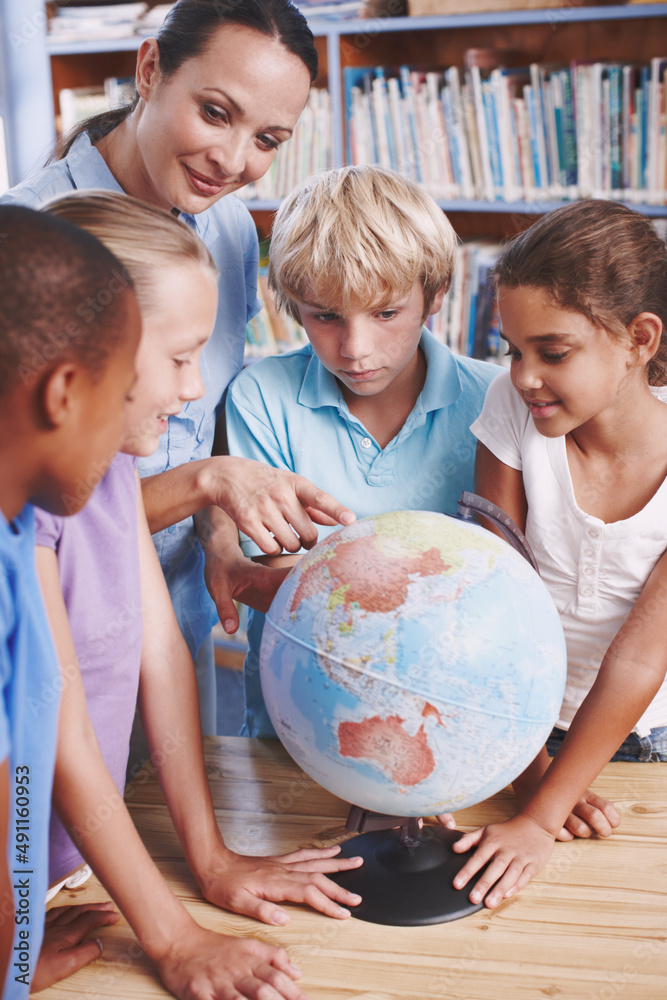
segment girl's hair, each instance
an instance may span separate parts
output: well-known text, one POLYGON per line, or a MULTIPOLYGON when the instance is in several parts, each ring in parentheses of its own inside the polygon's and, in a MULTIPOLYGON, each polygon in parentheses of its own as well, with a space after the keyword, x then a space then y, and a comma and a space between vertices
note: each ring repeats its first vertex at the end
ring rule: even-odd
POLYGON ((69 222, 94 235, 122 264, 134 287, 142 313, 157 304, 156 280, 165 269, 191 262, 202 266, 217 280, 218 272, 208 249, 191 228, 172 215, 132 197, 119 192, 83 190, 53 200, 43 205, 43 211, 69 222))
MULTIPOLYGON (((220 27, 227 24, 245 26, 281 42, 287 50, 303 61, 314 83, 318 70, 318 56, 313 36, 303 15, 290 0, 178 0, 168 13, 163 24, 156 34, 159 53, 159 69, 164 78, 170 77, 187 61, 200 55, 220 27)), ((136 94, 133 101, 127 105, 92 117, 77 125, 57 143, 49 162, 63 158, 79 135, 88 132, 93 143, 109 133, 124 121, 137 106, 139 98, 136 94)))
POLYGON ((367 308, 389 302, 398 295, 407 294, 418 281, 424 293, 424 317, 428 314, 439 288, 449 286, 454 269, 457 238, 445 214, 423 188, 395 172, 375 166, 348 166, 311 176, 284 200, 274 220, 271 236, 268 279, 279 305, 299 322, 298 304, 306 290, 325 306, 367 308))
POLYGON ((504 248, 494 268, 496 288, 526 286, 544 289, 560 307, 578 311, 618 340, 624 337, 632 320, 642 312, 654 313, 663 323, 663 332, 659 348, 648 366, 649 385, 667 385, 667 246, 648 218, 616 202, 601 200, 587 200, 566 205, 546 214, 504 248))

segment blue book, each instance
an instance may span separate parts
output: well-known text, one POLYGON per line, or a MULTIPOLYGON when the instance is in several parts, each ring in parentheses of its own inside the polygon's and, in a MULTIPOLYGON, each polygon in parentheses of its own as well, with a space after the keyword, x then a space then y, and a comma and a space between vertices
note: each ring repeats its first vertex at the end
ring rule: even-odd
POLYGON ((619 192, 623 186, 622 126, 622 68, 620 64, 610 64, 607 68, 607 74, 609 82, 609 127, 611 186, 612 192, 619 192))
POLYGON ((487 132, 491 170, 495 198, 503 198, 503 178, 498 127, 498 117, 495 105, 492 84, 488 81, 483 81, 481 87, 483 103, 483 108, 487 132))
POLYGON ((639 155, 641 186, 644 190, 648 189, 650 182, 648 175, 648 116, 650 71, 648 66, 640 67, 639 98, 637 110, 639 129, 639 143, 640 151, 639 155))
POLYGON ((454 182, 458 185, 462 185, 461 152, 458 131, 455 120, 450 87, 446 84, 441 91, 441 102, 447 138, 449 144, 451 165, 454 182))
POLYGON ((372 71, 365 67, 344 67, 343 72, 344 108, 346 127, 346 158, 347 162, 352 162, 353 158, 350 140, 350 123, 352 115, 352 89, 356 87, 365 92, 368 88, 367 79, 372 79, 372 71))
POLYGON ((562 128, 565 164, 567 186, 576 186, 578 178, 576 122, 574 96, 571 71, 563 68, 560 72, 563 98, 562 121, 562 128))
POLYGON ((543 176, 540 162, 538 132, 540 126, 538 124, 533 89, 532 85, 526 85, 524 88, 524 96, 528 117, 530 133, 530 139, 535 187, 539 189, 543 187, 543 176))
POLYGON ((399 72, 402 88, 402 93, 406 103, 408 122, 408 136, 409 140, 408 151, 413 177, 419 182, 423 181, 421 169, 418 142, 413 88, 409 66, 402 65, 399 72))

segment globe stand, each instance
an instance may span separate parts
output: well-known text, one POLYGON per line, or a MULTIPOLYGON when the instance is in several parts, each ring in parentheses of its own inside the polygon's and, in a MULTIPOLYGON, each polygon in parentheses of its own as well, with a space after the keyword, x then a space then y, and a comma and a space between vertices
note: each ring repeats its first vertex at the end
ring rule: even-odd
POLYGON ((474 904, 469 901, 470 884, 460 891, 453 887, 453 879, 474 851, 457 854, 451 850, 451 845, 463 835, 459 832, 437 827, 420 827, 418 818, 404 818, 400 829, 373 830, 352 838, 341 845, 341 857, 362 856, 365 862, 361 868, 329 874, 337 884, 361 896, 362 901, 351 913, 359 919, 374 923, 401 926, 417 926, 452 921, 483 909, 483 903, 474 904))

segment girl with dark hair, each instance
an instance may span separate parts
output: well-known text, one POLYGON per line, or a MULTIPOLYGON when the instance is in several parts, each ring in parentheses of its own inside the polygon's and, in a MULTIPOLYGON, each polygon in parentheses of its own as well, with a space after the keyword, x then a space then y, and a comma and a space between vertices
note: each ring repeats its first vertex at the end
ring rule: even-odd
POLYGON ((206 394, 172 417, 156 454, 139 462, 144 498, 150 527, 182 631, 197 666, 203 732, 215 733, 215 679, 210 632, 219 617, 228 633, 238 628, 235 596, 265 611, 284 573, 244 559, 222 569, 216 557, 221 525, 229 525, 229 517, 270 556, 313 544, 318 534, 312 520, 330 524, 355 517, 308 482, 259 464, 212 454, 215 426, 227 385, 241 368, 247 321, 260 309, 257 294, 258 241, 252 218, 243 203, 227 196, 266 173, 280 145, 291 137, 317 71, 317 53, 306 20, 288 0, 177 0, 156 37, 142 41, 136 63, 136 99, 130 106, 83 123, 66 139, 60 157, 7 193, 2 200, 34 206, 75 189, 93 188, 124 192, 182 217, 206 243, 219 272, 219 302, 215 328, 201 360, 206 394))
POLYGON ((588 787, 610 760, 667 761, 667 648, 664 625, 667 607, 667 249, 648 219, 618 203, 592 200, 565 206, 546 215, 504 249, 495 271, 501 322, 512 366, 489 387, 482 414, 472 428, 478 439, 476 491, 504 509, 524 530, 561 618, 567 644, 568 674, 561 714, 546 746, 514 784, 520 808, 515 818, 464 835, 454 847, 455 852, 478 848, 454 881, 458 889, 487 864, 469 897, 490 907, 513 895, 547 862, 556 840, 610 835, 621 820, 615 807, 588 787))

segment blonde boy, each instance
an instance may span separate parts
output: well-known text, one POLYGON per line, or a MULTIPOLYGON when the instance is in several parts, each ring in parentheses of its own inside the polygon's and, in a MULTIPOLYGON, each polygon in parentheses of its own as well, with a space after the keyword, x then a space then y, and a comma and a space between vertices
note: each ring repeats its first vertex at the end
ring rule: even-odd
MULTIPOLYGON (((253 458, 304 475, 351 507, 359 517, 400 509, 422 509, 454 514, 462 489, 473 489, 475 440, 468 429, 481 410, 487 387, 498 370, 494 365, 454 355, 422 326, 428 316, 439 311, 454 270, 456 236, 447 218, 422 188, 397 174, 374 166, 347 167, 311 177, 283 203, 274 222, 268 279, 280 305, 303 325, 311 344, 290 354, 265 359, 245 370, 230 387, 227 403, 227 429, 230 454, 253 458)), ((257 666, 264 615, 252 612, 249 627, 249 650, 244 667, 246 706, 244 735, 275 736, 262 697, 257 666)), ((245 536, 241 542, 244 555, 275 567, 292 564, 300 556, 267 557, 245 536)))

